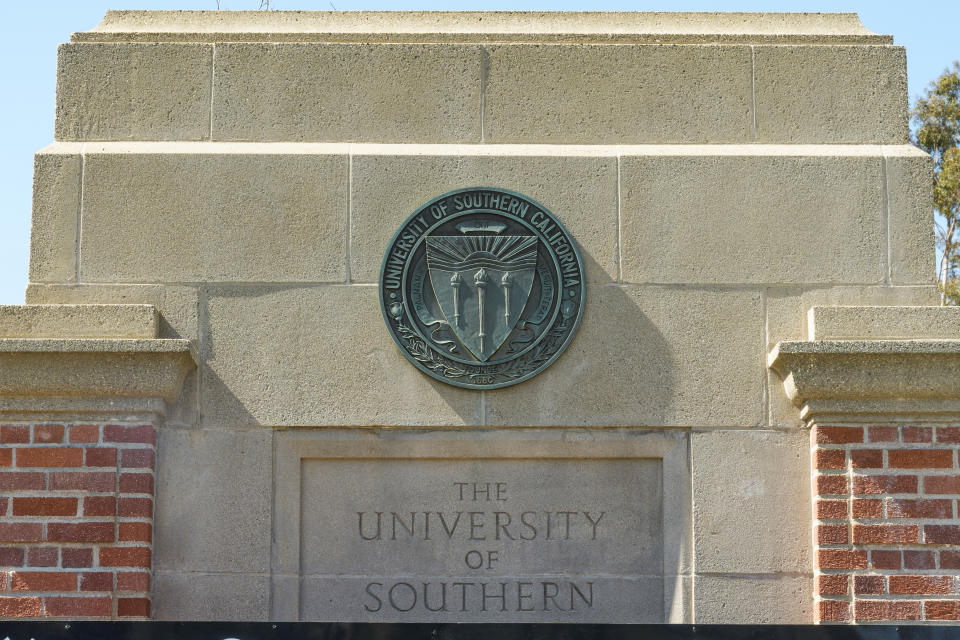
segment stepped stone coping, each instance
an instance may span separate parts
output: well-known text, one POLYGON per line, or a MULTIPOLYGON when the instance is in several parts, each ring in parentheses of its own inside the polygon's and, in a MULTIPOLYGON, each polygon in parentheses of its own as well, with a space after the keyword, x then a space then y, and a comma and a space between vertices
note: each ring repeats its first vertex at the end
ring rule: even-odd
POLYGON ((509 43, 656 44, 749 43, 792 44, 893 44, 892 36, 873 33, 864 27, 855 13, 598 12, 501 12, 279 11, 108 11, 101 23, 91 30, 72 35, 73 42, 354 42, 377 43, 509 43))

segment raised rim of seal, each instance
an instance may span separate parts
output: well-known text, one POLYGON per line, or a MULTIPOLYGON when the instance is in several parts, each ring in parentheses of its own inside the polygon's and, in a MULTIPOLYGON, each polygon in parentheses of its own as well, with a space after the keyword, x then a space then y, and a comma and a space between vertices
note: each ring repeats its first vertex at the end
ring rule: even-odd
MULTIPOLYGON (((391 337, 406 359, 418 369, 432 378, 454 387, 479 390, 491 390, 505 388, 527 381, 549 368, 566 350, 579 330, 586 304, 586 274, 579 248, 573 236, 553 212, 538 201, 524 194, 505 188, 480 185, 450 190, 418 206, 398 227, 388 242, 382 259, 377 283, 380 311, 391 337), (457 194, 479 190, 484 190, 507 194, 516 197, 532 204, 548 215, 550 219, 565 235, 576 259, 580 278, 579 305, 573 317, 573 322, 562 343, 554 354, 534 370, 515 379, 495 384, 482 384, 461 382, 440 375, 429 369, 410 355, 406 347, 397 336, 392 325, 385 298, 383 283, 388 259, 392 248, 402 233, 416 217, 433 204, 457 194)), ((446 223, 445 219, 428 227, 420 236, 425 237, 436 227, 446 223)), ((401 300, 406 314, 410 313, 406 300, 401 300)), ((428 343, 428 348, 433 349, 428 343)))

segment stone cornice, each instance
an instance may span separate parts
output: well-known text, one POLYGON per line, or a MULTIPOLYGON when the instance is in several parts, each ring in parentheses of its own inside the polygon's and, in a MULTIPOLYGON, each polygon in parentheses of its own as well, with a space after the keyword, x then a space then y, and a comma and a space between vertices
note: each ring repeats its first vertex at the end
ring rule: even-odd
POLYGON ((801 417, 809 423, 915 422, 919 420, 939 422, 960 420, 960 340, 822 340, 781 342, 768 355, 768 364, 782 379, 787 395, 801 411, 801 417))
POLYGON ((54 418, 72 415, 78 418, 94 415, 163 415, 167 403, 178 399, 186 374, 197 365, 189 340, 175 339, 110 339, 0 338, 0 413, 4 418, 49 416, 54 418))

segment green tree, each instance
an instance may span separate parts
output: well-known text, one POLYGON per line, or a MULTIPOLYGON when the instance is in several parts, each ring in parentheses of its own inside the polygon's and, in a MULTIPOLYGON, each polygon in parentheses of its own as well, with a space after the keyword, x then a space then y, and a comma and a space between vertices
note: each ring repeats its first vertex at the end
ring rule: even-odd
POLYGON ((915 127, 915 143, 930 154, 934 162, 933 186, 938 249, 942 252, 938 268, 938 283, 941 293, 941 304, 960 304, 960 63, 954 62, 952 70, 948 69, 928 87, 925 96, 918 99, 911 114, 915 127))

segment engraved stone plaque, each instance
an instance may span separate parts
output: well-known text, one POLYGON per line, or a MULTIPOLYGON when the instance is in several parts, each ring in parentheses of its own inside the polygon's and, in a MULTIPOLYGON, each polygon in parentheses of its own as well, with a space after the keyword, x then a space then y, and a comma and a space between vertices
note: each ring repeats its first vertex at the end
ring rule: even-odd
POLYGON ((407 358, 417 367, 437 379, 461 387, 481 389, 506 387, 536 375, 559 357, 576 332, 584 306, 584 270, 575 242, 565 228, 545 207, 517 193, 495 188, 472 188, 447 193, 421 207, 398 229, 385 254, 380 277, 381 309, 391 333, 407 358))
POLYGON ((663 473, 660 459, 423 459, 304 460, 301 467, 300 566, 300 619, 353 621, 562 622, 658 622, 664 619, 663 473))

